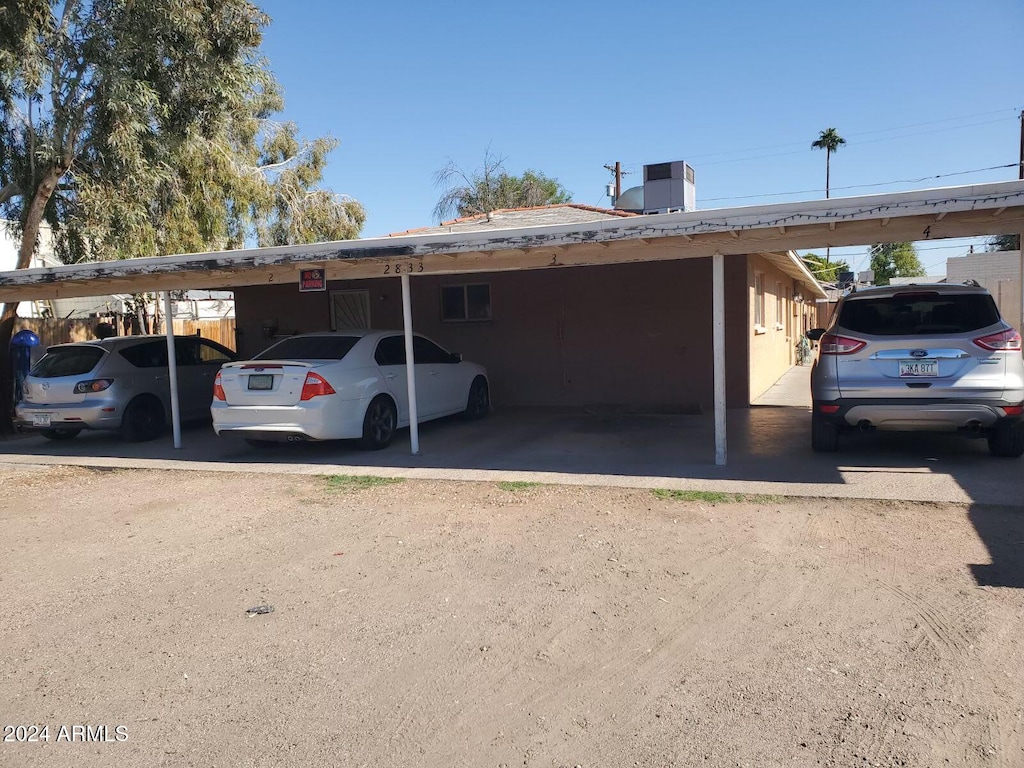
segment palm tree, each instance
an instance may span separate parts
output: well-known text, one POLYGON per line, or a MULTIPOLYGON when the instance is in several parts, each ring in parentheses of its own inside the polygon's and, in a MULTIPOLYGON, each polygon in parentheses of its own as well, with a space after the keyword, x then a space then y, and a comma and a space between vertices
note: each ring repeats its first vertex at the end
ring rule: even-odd
MULTIPOLYGON (((835 129, 830 127, 820 133, 819 139, 811 143, 812 149, 826 149, 826 198, 830 197, 830 159, 831 153, 837 151, 838 147, 846 143, 845 139, 840 136, 835 129)), ((826 264, 830 263, 830 247, 826 247, 826 264)))
POLYGON ((835 129, 830 127, 820 133, 819 139, 815 141, 811 144, 812 149, 826 149, 826 198, 830 197, 830 156, 834 152, 841 146, 846 144, 846 141, 839 135, 835 129))

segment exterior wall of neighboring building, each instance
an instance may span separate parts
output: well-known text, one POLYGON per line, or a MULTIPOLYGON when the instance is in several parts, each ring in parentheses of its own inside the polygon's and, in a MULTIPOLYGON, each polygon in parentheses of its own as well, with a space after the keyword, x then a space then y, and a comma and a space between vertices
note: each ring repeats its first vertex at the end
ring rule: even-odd
MULTIPOLYGON (((441 276, 427 275, 411 278, 414 329, 488 368, 495 405, 691 412, 713 408, 711 262, 709 258, 629 264, 441 276), (441 320, 441 287, 488 284, 491 312, 490 320, 449 322, 441 320)), ((402 328, 401 283, 393 278, 331 282, 326 293, 299 293, 295 285, 236 288, 235 293, 239 352, 248 357, 270 344, 268 328, 282 334, 327 330, 331 327, 331 291, 366 291, 369 298, 371 328, 402 328)), ((727 403, 732 407, 746 407, 751 399, 746 377, 749 370, 747 257, 726 257, 727 367, 727 403)), ((763 367, 781 372, 781 364, 773 361, 763 367)), ((769 352, 783 359, 778 349, 769 352)))
MULTIPOLYGON (((12 222, 0 219, 0 271, 15 270, 17 266, 21 240, 14 232, 12 222)), ((44 224, 41 228, 38 247, 29 264, 29 268, 33 268, 53 266, 60 263, 54 254, 52 243, 52 235, 49 226, 44 224)), ((38 302, 30 301, 19 303, 17 315, 24 318, 41 317, 49 310, 49 302, 38 302)))
POLYGON ((748 322, 747 331, 750 351, 749 396, 754 399, 761 395, 795 364, 798 344, 806 317, 810 320, 813 305, 795 301, 798 290, 792 278, 786 275, 765 258, 755 255, 748 258, 748 322))
POLYGON ((962 282, 967 279, 973 279, 988 290, 995 299, 1005 320, 1018 329, 1024 327, 1022 318, 1021 281, 1021 254, 1020 250, 978 253, 947 259, 947 282, 962 282))
POLYGON ((172 300, 172 311, 175 320, 218 320, 234 318, 234 299, 232 291, 193 290, 186 291, 181 298, 172 300))

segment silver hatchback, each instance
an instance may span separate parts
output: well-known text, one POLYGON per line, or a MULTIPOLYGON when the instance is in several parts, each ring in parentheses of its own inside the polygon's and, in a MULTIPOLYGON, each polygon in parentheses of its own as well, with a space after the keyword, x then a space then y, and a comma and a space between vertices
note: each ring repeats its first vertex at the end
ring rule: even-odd
MULTIPOLYGON (((155 438, 163 431, 170 413, 170 387, 167 344, 165 336, 130 336, 51 346, 30 372, 23 383, 23 396, 15 410, 16 421, 20 428, 38 431, 47 438, 57 440, 75 438, 83 429, 118 430, 126 440, 141 441, 155 438)), ((179 401, 182 420, 208 418, 214 379, 221 365, 237 359, 234 352, 212 341, 194 335, 175 338, 179 401)))
POLYGON ((993 298, 973 281, 969 284, 922 284, 876 287, 850 292, 839 301, 828 329, 815 329, 807 335, 820 343, 811 376, 812 400, 812 448, 817 451, 837 451, 840 433, 849 429, 905 431, 949 431, 986 439, 993 456, 1018 457, 1024 454, 1024 363, 1020 334, 1002 319, 993 298))

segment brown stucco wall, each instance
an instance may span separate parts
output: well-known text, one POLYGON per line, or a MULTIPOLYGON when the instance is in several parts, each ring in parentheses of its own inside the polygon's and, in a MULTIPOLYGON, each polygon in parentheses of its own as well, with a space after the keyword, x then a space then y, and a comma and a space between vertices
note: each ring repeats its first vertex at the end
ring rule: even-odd
MULTIPOLYGON (((713 403, 711 330, 711 259, 704 259, 447 276, 414 276, 411 281, 415 330, 487 367, 492 388, 495 406, 620 407, 628 409, 709 410, 713 403), (444 323, 440 319, 440 286, 482 282, 491 284, 492 321, 444 323)), ((294 285, 236 288, 236 321, 240 331, 238 349, 244 355, 254 354, 269 344, 261 330, 265 318, 276 318, 282 333, 319 331, 330 329, 329 292, 299 294, 294 285)), ((727 397, 731 407, 749 404, 747 331, 748 273, 745 256, 726 257, 727 323, 727 397)), ((330 282, 329 290, 361 289, 370 291, 371 325, 382 330, 402 328, 401 285, 396 278, 330 282)))

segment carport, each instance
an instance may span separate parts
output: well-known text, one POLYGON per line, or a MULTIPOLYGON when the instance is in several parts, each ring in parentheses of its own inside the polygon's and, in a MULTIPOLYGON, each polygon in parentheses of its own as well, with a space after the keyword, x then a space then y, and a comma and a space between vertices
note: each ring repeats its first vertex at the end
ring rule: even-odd
MULTIPOLYGON (((712 267, 712 301, 715 464, 724 465, 727 459, 724 259, 731 256, 786 253, 792 249, 1016 233, 1024 229, 1024 182, 1018 181, 794 203, 660 214, 568 225, 525 227, 516 229, 418 235, 94 263, 0 273, 0 302, 98 295, 111 292, 166 292, 171 290, 299 283, 301 270, 321 270, 323 279, 361 279, 397 276, 401 282, 407 354, 410 358, 412 325, 410 283, 416 276, 561 268, 711 257, 712 267)), ((821 289, 794 256, 791 267, 806 284, 821 289)), ((412 396, 411 451, 418 453, 419 438, 412 396)), ((414 366, 408 366, 410 395, 415 393, 414 366)), ((175 427, 175 446, 180 446, 180 431, 175 427)), ((173 343, 169 335, 170 356, 173 362, 173 343)))

